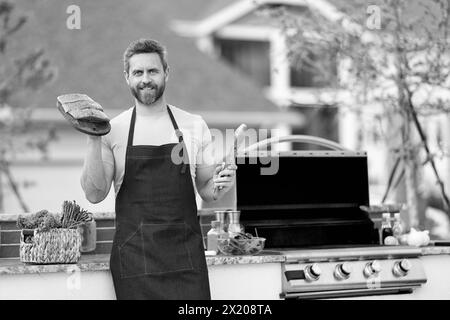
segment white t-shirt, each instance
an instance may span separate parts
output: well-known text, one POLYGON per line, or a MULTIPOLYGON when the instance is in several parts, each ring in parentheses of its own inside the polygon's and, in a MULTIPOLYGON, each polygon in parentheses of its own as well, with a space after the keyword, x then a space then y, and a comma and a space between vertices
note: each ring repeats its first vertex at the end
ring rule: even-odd
MULTIPOLYGON (((214 158, 211 134, 207 125, 201 116, 192 114, 169 104, 170 108, 179 128, 183 134, 183 138, 186 145, 190 166, 194 189, 196 189, 195 182, 196 168, 210 166, 214 165, 214 158)), ((104 162, 114 166, 114 183, 115 195, 117 196, 124 178, 125 159, 128 136, 133 107, 121 113, 110 121, 111 127, 111 131, 106 135, 102 137, 102 157, 104 162)), ((142 145, 160 145, 170 143, 178 143, 178 139, 168 113, 166 112, 157 116, 144 116, 136 114, 136 118, 133 141, 133 146, 142 145)))

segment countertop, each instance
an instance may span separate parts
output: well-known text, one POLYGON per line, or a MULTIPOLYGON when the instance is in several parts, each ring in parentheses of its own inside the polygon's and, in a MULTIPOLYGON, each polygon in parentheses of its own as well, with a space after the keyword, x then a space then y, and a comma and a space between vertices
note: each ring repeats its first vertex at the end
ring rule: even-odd
POLYGON ((425 247, 421 248, 422 252, 422 255, 446 255, 450 254, 450 246, 427 246, 429 247, 425 247))
MULTIPOLYGON (((101 254, 97 255, 87 254, 82 254, 80 261, 76 264, 56 264, 40 265, 24 264, 17 258, 6 258, 0 259, 0 275, 23 274, 32 274, 61 272, 70 273, 76 271, 109 271, 109 254, 101 254)), ((225 265, 248 264, 279 263, 285 261, 286 257, 282 254, 271 251, 264 252, 253 256, 229 256, 219 255, 206 257, 207 265, 210 266, 225 265)), ((450 255, 450 246, 430 246, 421 248, 422 255, 450 255)))
MULTIPOLYGON (((0 275, 11 274, 34 274, 43 273, 62 272, 69 273, 76 270, 83 271, 105 271, 109 270, 109 262, 110 254, 104 254, 95 255, 89 254, 82 254, 80 261, 76 264, 38 264, 26 264, 21 262, 19 258, 6 258, 0 259, 0 275)), ((285 261, 285 256, 274 252, 263 253, 264 251, 258 255, 248 256, 227 256, 219 255, 206 257, 207 266, 220 265, 247 264, 277 263, 285 261)))

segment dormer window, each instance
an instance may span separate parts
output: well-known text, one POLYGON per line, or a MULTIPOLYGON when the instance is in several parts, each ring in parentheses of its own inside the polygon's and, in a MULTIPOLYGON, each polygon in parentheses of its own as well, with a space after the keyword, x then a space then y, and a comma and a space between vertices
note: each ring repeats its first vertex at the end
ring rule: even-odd
POLYGON ((252 79, 261 86, 270 86, 270 81, 271 77, 270 72, 270 43, 266 41, 236 40, 232 39, 224 39, 216 38, 215 43, 216 51, 222 59, 252 79))
POLYGON ((324 77, 317 73, 317 69, 311 68, 306 64, 299 65, 290 59, 288 39, 294 30, 282 30, 280 22, 277 18, 277 9, 282 10, 299 19, 313 14, 310 5, 315 10, 321 10, 326 20, 336 14, 332 6, 315 5, 310 3, 287 1, 263 1, 241 0, 225 6, 220 10, 197 22, 187 22, 179 21, 174 24, 174 29, 181 35, 197 38, 197 44, 200 50, 226 62, 257 84, 261 86, 267 97, 281 107, 289 106, 294 101, 300 101, 306 104, 316 104, 321 103, 315 95, 321 89, 331 89, 336 88, 337 80, 337 59, 326 52, 322 55, 315 52, 310 58, 317 63, 331 75, 324 77))
POLYGON ((337 71, 336 57, 331 57, 328 53, 324 55, 316 54, 309 54, 306 62, 298 59, 288 59, 288 52, 278 52, 276 54, 285 56, 280 59, 271 59, 271 48, 272 42, 262 40, 234 39, 217 37, 214 39, 215 51, 218 56, 232 66, 250 78, 259 85, 265 87, 269 87, 274 85, 271 80, 277 75, 271 75, 271 72, 280 73, 280 68, 290 68, 285 73, 288 78, 284 82, 291 88, 315 88, 334 87, 336 83, 337 71), (317 71, 317 67, 313 67, 320 62, 320 68, 326 71, 326 76, 317 71), (277 61, 282 63, 276 67, 277 61))

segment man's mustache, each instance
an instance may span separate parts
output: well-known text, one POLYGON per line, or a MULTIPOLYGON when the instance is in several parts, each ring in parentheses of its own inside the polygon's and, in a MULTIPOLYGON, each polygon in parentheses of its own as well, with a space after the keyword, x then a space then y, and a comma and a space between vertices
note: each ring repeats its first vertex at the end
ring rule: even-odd
POLYGON ((147 85, 143 85, 138 88, 143 89, 148 88, 152 89, 156 89, 158 87, 155 85, 149 84, 147 85))

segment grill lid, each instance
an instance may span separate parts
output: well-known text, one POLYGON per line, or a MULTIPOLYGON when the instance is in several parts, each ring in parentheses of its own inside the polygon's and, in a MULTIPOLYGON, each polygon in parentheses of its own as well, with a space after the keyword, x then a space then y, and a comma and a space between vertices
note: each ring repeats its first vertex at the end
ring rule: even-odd
POLYGON ((294 152, 284 152, 272 157, 268 152, 261 152, 256 155, 245 155, 237 158, 238 169, 237 180, 238 193, 237 204, 240 209, 251 210, 281 209, 354 208, 369 204, 368 174, 366 153, 337 151, 315 152, 292 151, 294 152))
POLYGON ((238 167, 236 178, 237 198, 237 207, 241 212, 241 221, 248 231, 267 238, 266 247, 285 247, 314 245, 376 243, 377 237, 374 232, 372 220, 358 207, 369 204, 369 195, 367 157, 366 152, 332 151, 289 151, 274 155, 266 152, 239 155, 236 160, 238 167))

